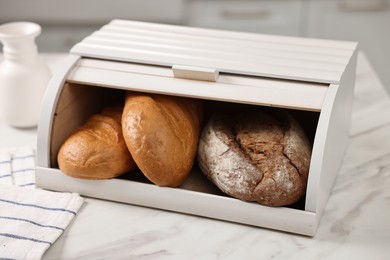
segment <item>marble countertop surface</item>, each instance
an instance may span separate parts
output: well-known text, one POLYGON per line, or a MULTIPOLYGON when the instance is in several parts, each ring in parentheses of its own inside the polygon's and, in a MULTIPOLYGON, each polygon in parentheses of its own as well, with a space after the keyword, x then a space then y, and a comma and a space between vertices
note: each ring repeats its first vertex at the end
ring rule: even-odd
MULTIPOLYGON (((315 237, 308 237, 244 225, 189 215, 95 199, 86 198, 84 205, 71 225, 44 255, 43 259, 389 259, 390 255, 390 100, 365 55, 361 53, 359 57, 349 146, 340 171, 316 233, 315 237)), ((36 147, 36 129, 15 129, 0 121, 0 148, 23 146, 36 147)), ((64 55, 46 55, 45 57, 53 69, 64 55)))

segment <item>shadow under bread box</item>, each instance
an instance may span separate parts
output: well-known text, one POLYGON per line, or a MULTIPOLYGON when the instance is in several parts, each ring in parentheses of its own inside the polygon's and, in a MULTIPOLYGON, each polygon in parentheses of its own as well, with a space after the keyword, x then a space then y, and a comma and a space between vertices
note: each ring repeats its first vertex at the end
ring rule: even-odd
POLYGON ((348 141, 357 53, 357 43, 253 34, 119 20, 114 20, 74 46, 69 55, 50 82, 44 102, 38 130, 38 160, 36 174, 38 186, 50 190, 76 192, 86 196, 157 208, 313 236, 316 230, 344 154, 348 141), (125 91, 132 91, 197 98, 204 101, 208 110, 238 106, 262 106, 288 110, 301 124, 307 133, 312 145, 312 151, 306 195, 299 203, 286 207, 269 207, 254 203, 241 201, 223 194, 206 179, 196 165, 185 183, 177 188, 159 187, 149 182, 139 173, 127 174, 123 177, 106 180, 85 180, 68 177, 59 170, 57 160, 58 151, 63 142, 94 113, 100 112, 102 108, 123 99, 125 91))

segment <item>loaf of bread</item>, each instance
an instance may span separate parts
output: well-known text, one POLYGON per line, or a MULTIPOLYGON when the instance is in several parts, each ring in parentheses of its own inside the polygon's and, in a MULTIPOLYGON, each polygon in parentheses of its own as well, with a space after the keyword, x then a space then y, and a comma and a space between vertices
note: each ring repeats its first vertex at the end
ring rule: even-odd
POLYGON ((191 170, 196 156, 197 145, 202 119, 202 106, 201 101, 193 99, 153 94, 148 94, 128 92, 126 96, 122 119, 122 130, 126 144, 138 167, 147 178, 156 185, 174 187, 179 186, 185 179, 191 170))
POLYGON ((136 166, 127 148, 122 134, 121 121, 122 111, 123 107, 118 106, 104 109, 101 114, 96 114, 90 117, 87 122, 68 138, 63 144, 60 149, 57 157, 60 170, 67 175, 78 178, 87 179, 104 179, 113 178, 135 169, 136 166))
POLYGON ((304 194, 306 189, 311 155, 311 146, 305 133, 298 123, 287 112, 255 109, 232 114, 214 114, 203 130, 199 143, 198 154, 198 163, 203 173, 217 186, 225 193, 233 197, 246 201, 254 201, 264 205, 273 206, 289 205, 298 201, 304 194))

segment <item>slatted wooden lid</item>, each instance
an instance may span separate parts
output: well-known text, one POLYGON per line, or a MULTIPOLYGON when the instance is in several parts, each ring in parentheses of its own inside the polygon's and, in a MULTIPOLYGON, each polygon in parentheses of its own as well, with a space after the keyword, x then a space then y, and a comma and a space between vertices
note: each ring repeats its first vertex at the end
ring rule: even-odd
POLYGON ((120 20, 114 20, 84 39, 72 48, 71 53, 87 57, 130 62, 172 67, 176 65, 215 69, 222 73, 227 73, 275 78, 334 84, 338 84, 351 56, 355 50, 357 43, 349 42, 267 35, 196 28, 120 20))

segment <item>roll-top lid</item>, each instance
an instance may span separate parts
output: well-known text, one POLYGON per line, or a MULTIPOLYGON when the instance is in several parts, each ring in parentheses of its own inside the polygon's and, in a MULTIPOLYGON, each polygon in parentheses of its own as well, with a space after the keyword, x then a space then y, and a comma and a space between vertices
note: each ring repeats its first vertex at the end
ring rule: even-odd
POLYGON ((87 57, 170 67, 179 66, 187 66, 215 70, 221 73, 226 73, 255 76, 334 84, 338 84, 345 69, 358 43, 349 42, 277 36, 197 28, 120 20, 114 20, 84 39, 71 49, 71 53, 87 57))

